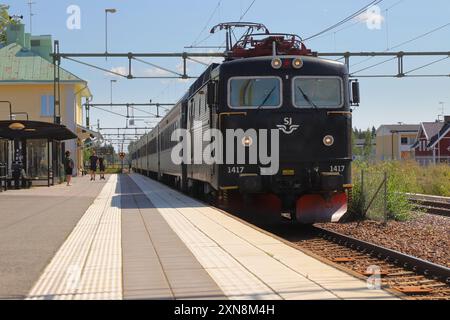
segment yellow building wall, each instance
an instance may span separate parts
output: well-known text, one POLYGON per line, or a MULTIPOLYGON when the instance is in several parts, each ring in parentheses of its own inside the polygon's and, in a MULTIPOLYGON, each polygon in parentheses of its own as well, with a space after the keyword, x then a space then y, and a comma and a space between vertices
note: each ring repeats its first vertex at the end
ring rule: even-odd
MULTIPOLYGON (((53 84, 0 84, 0 100, 7 100, 11 102, 13 112, 27 112, 30 120, 36 121, 53 122, 53 117, 45 117, 41 116, 41 96, 44 95, 54 96, 53 84)), ((80 85, 70 84, 61 84, 61 108, 62 124, 66 124, 67 117, 66 108, 67 97, 66 92, 67 89, 71 90, 75 93, 82 88, 80 85)), ((81 94, 77 94, 76 100, 75 117, 76 124, 81 125, 83 121, 82 116, 83 114, 82 109, 81 94)), ((9 105, 1 103, 0 106, 0 119, 5 120, 9 119, 9 105)), ((25 119, 24 116, 17 116, 16 119, 25 119)))
MULTIPOLYGON (((0 101, 10 101, 12 104, 12 112, 28 112, 29 120, 33 121, 54 122, 53 116, 49 117, 45 117, 41 115, 41 96, 45 95, 52 96, 54 95, 53 83, 43 84, 0 84, 0 101)), ((67 93, 76 94, 75 100, 75 110, 73 115, 69 116, 76 125, 83 125, 83 120, 82 97, 81 91, 85 86, 81 84, 65 84, 61 83, 61 123, 68 126, 68 117, 67 110, 73 110, 72 106, 67 106, 67 93)), ((76 143, 76 154, 71 155, 80 168, 82 161, 82 144, 78 140, 76 143)), ((9 108, 8 104, 0 103, 0 120, 9 120, 9 108)), ((16 120, 25 120, 27 116, 17 115, 16 120)), ((75 133, 77 128, 69 128, 75 133)))
POLYGON ((414 159, 414 151, 400 151, 399 149, 401 146, 401 138, 406 137, 409 139, 416 139, 416 133, 408 134, 410 133, 394 133, 390 135, 377 136, 376 143, 376 158, 379 160, 397 160, 404 159, 402 160, 410 159, 414 159))

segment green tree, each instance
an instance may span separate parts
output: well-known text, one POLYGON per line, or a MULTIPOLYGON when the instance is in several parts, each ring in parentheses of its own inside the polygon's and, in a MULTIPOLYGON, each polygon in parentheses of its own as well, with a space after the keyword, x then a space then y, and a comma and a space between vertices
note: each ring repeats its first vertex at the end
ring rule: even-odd
POLYGON ((10 24, 17 24, 17 21, 10 19, 9 14, 9 6, 2 4, 0 4, 0 44, 6 44, 6 27, 10 24))
POLYGON ((363 155, 365 159, 369 159, 371 157, 372 151, 372 145, 373 141, 372 132, 370 129, 367 129, 365 133, 364 131, 364 139, 365 139, 363 151, 363 155))
POLYGON ((358 147, 356 145, 356 141, 358 138, 358 132, 356 128, 354 128, 352 132, 351 141, 352 139, 352 152, 353 156, 360 156, 360 151, 358 147))

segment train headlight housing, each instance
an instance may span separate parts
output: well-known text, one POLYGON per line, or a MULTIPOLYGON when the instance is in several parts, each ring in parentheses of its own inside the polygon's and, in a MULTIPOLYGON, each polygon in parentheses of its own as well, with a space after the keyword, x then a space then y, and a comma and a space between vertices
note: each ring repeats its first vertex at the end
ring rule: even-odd
POLYGON ((274 69, 280 69, 282 66, 282 60, 279 58, 273 58, 271 64, 274 69))
POLYGON ((253 139, 249 136, 245 136, 242 140, 242 145, 245 147, 250 147, 253 143, 253 139))
POLYGON ((334 144, 334 140, 335 141, 333 136, 329 135, 328 135, 323 138, 323 142, 325 146, 330 147, 334 144))
POLYGON ((302 68, 303 64, 303 61, 299 58, 295 58, 292 62, 292 64, 293 68, 298 69, 302 68))

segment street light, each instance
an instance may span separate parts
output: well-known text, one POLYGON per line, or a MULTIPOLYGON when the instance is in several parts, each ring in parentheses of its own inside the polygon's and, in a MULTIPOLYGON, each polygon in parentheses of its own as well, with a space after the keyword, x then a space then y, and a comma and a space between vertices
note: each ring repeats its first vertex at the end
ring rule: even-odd
MULTIPOLYGON (((110 9, 105 9, 105 52, 107 55, 108 51, 108 13, 109 13, 113 14, 117 12, 117 10, 113 8, 108 8, 110 9)), ((107 57, 106 58, 107 60, 107 57)))

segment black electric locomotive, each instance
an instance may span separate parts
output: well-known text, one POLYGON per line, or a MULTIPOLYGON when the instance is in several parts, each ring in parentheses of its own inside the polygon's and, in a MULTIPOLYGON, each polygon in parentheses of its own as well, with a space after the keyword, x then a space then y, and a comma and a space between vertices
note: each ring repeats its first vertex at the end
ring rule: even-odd
POLYGON ((132 146, 132 166, 136 171, 172 184, 187 192, 205 194, 219 203, 230 193, 237 193, 245 197, 275 195, 280 201, 279 213, 301 223, 329 221, 337 222, 347 211, 347 192, 351 187, 351 140, 352 120, 351 105, 359 103, 359 88, 356 80, 350 80, 347 66, 339 62, 319 58, 305 46, 296 35, 270 34, 263 25, 244 24, 250 29, 236 44, 232 45, 229 31, 234 24, 220 24, 218 28, 227 30, 227 45, 226 60, 221 64, 212 64, 192 86, 189 91, 162 120, 155 129, 132 146), (182 163, 175 164, 173 160, 173 150, 176 145, 184 145, 182 163), (172 135, 176 129, 185 129, 188 135, 175 142, 172 135), (198 158, 199 151, 215 159, 222 159, 212 163, 198 158), (211 129, 221 134, 221 138, 201 135, 211 129), (262 34, 252 32, 255 28, 264 30, 262 34), (214 142, 217 149, 209 148, 214 142), (252 158, 252 152, 258 156, 252 158))

